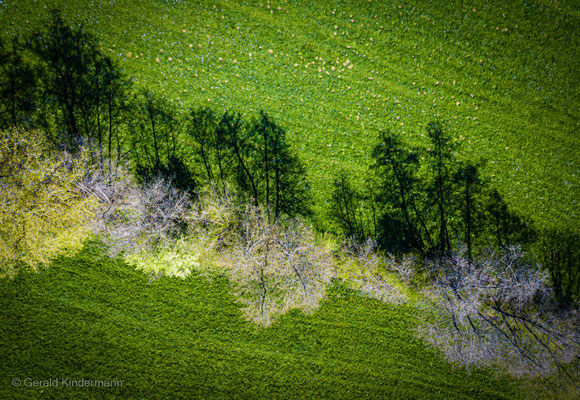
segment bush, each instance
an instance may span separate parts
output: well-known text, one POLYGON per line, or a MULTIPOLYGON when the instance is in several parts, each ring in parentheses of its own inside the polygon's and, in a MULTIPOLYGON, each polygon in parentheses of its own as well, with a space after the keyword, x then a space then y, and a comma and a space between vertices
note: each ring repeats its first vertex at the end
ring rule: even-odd
POLYGON ((200 265, 200 249, 192 246, 193 243, 183 239, 179 239, 174 243, 168 243, 155 249, 127 255, 126 261, 134 265, 139 269, 149 274, 152 280, 162 276, 168 276, 185 278, 194 270, 199 269, 200 265))
POLYGON ((97 206, 95 199, 87 197, 80 188, 79 184, 90 166, 88 154, 85 150, 73 157, 69 152, 52 152, 44 134, 36 131, 11 130, 0 133, 0 276, 14 276, 19 266, 35 268, 47 262, 50 258, 67 250, 71 251, 80 247, 81 243, 91 231, 90 218, 94 216, 97 206))

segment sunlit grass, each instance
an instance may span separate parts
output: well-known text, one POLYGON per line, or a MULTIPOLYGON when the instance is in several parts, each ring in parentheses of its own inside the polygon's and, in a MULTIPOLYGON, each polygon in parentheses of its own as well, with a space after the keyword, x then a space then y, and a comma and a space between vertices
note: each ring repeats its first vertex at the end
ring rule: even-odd
POLYGON ((577 42, 579 13, 573 2, 548 3, 536 1, 489 4, 480 0, 465 6, 447 2, 270 2, 118 2, 52 1, 41 7, 34 1, 4 1, 0 20, 8 23, 4 31, 7 35, 37 26, 54 3, 62 6, 65 16, 82 22, 102 40, 103 50, 116 58, 137 87, 146 87, 164 95, 183 112, 190 106, 207 105, 218 111, 236 109, 249 116, 264 109, 281 125, 287 128, 308 170, 320 225, 329 226, 323 216, 332 176, 343 168, 361 182, 370 161, 370 150, 380 128, 402 131, 410 142, 422 143, 426 124, 433 119, 444 120, 450 133, 462 141, 461 155, 484 162, 486 171, 511 204, 543 225, 579 225, 578 204, 578 97, 577 85, 579 49, 577 42))

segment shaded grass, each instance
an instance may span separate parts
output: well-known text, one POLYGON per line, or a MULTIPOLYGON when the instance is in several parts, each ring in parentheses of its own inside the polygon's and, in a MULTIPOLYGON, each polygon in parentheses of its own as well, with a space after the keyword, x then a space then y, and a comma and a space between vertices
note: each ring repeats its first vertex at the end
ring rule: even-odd
POLYGON ((360 296, 337 281, 330 287, 328 298, 314 314, 305 315, 296 311, 282 317, 272 328, 257 328, 243 320, 239 305, 235 303, 230 284, 223 276, 215 275, 210 279, 194 274, 185 279, 164 277, 150 282, 147 276, 117 259, 106 258, 96 244, 88 244, 76 257, 56 259, 49 268, 37 274, 23 272, 12 281, 0 281, 0 398, 7 398, 221 398, 346 398, 447 399, 478 398, 493 399, 521 397, 516 381, 493 378, 488 372, 453 369, 435 350, 427 348, 412 333, 418 322, 418 311, 411 306, 389 306, 360 296), (12 387, 11 382, 16 377, 38 379, 61 378, 124 381, 120 388, 54 388, 12 387))

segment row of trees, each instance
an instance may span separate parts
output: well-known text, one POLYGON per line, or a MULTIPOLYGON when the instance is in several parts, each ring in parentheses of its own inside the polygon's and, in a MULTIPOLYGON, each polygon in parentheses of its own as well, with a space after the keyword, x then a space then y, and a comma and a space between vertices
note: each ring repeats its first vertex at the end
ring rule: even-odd
MULTIPOLYGON (((80 28, 69 27, 57 10, 43 31, 25 39, 0 44, 0 129, 12 128, 0 134, 0 275, 14 275, 21 265, 39 266, 64 249, 78 247, 90 232, 102 234, 113 253, 159 250, 161 264, 168 263, 183 237, 195 237, 201 247, 222 250, 251 320, 268 324, 272 317, 294 308, 313 310, 322 298, 337 262, 355 273, 347 279, 362 292, 381 300, 400 301, 404 298, 381 272, 387 266, 412 285, 418 275, 441 319, 424 327, 424 335, 451 357, 464 363, 493 364, 499 360, 519 371, 531 366, 541 373, 559 370, 573 382, 580 343, 574 306, 566 313, 552 305, 555 297, 560 306, 570 306, 580 296, 579 239, 575 231, 535 230, 530 222, 514 213, 484 177, 481 166, 455 157, 460 144, 438 122, 427 125, 427 147, 410 147, 399 134, 382 132, 373 151, 374 162, 361 189, 344 173, 337 176, 332 189, 330 215, 350 240, 335 255, 304 222, 286 216, 309 215, 309 193, 304 166, 293 152, 285 130, 263 112, 249 120, 229 111, 219 115, 207 108, 193 108, 180 115, 164 98, 147 91, 136 92, 113 61, 103 53, 95 39, 80 28), (140 181, 138 186, 120 164, 130 164, 140 181), (523 256, 514 244, 522 243, 537 259, 523 256), (376 245, 396 255, 386 260, 376 245), (203 195, 202 186, 211 187, 211 195, 203 195), (536 259, 550 272, 537 270, 536 259)), ((188 258, 181 259, 177 273, 185 273, 199 254, 189 250, 188 258)), ((143 263, 151 265, 150 253, 143 263)))
MULTIPOLYGON (((14 126, 42 128, 54 146, 75 152, 88 143, 99 166, 110 174, 121 163, 129 161, 143 184, 159 176, 170 177, 178 188, 193 193, 195 188, 208 183, 217 185, 224 193, 228 185, 245 199, 266 208, 269 216, 277 219, 282 215, 309 214, 309 193, 304 166, 292 151, 285 131, 263 112, 251 120, 244 120, 241 115, 229 112, 219 115, 206 108, 194 108, 181 115, 166 99, 148 91, 135 91, 113 60, 103 52, 95 38, 80 27, 69 27, 58 10, 54 10, 44 28, 28 37, 0 43, 0 129, 14 126)), ((466 244, 468 260, 488 245, 503 248, 518 243, 530 246, 551 273, 557 295, 562 303, 570 303, 580 292, 580 270, 578 263, 577 235, 573 232, 534 230, 530 223, 510 210, 501 196, 486 180, 479 165, 456 158, 459 142, 447 134, 440 123, 432 123, 427 126, 428 148, 417 148, 407 145, 401 136, 391 132, 382 132, 373 152, 374 162, 363 190, 356 188, 345 173, 336 177, 331 196, 330 217, 336 220, 344 235, 362 241, 366 238, 375 238, 383 249, 396 252, 416 252, 424 258, 444 257, 461 243, 466 244)))
POLYGON ((460 142, 446 133, 443 124, 433 122, 427 125, 428 147, 412 147, 405 143, 401 135, 390 132, 381 132, 373 153, 373 162, 365 187, 358 191, 346 175, 336 176, 331 198, 331 214, 346 236, 353 237, 360 241, 370 237, 376 239, 382 248, 398 253, 417 252, 422 258, 435 259, 449 256, 459 247, 465 244, 467 260, 472 260, 489 246, 501 250, 517 244, 524 245, 550 272, 556 295, 561 305, 568 305, 580 296, 580 252, 577 245, 579 236, 572 231, 538 229, 527 219, 512 211, 500 194, 485 177, 481 166, 468 160, 461 160, 456 157, 460 142))

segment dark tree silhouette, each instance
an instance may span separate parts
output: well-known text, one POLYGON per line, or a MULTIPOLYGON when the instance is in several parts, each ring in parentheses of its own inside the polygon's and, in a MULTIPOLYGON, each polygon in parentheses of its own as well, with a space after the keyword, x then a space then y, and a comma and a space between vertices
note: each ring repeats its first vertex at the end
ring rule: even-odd
POLYGON ((116 164, 120 163, 123 152, 123 142, 121 128, 128 122, 130 105, 129 102, 129 96, 130 84, 123 76, 120 71, 114 64, 110 58, 104 58, 96 65, 95 76, 95 97, 97 120, 97 143, 99 151, 100 162, 103 166, 103 161, 104 147, 106 146, 109 174, 111 170, 113 161, 116 154, 116 164))
POLYGON ((449 228, 449 219, 453 212, 451 202, 454 195, 453 166, 454 156, 453 152, 455 147, 451 138, 444 131, 440 123, 432 122, 427 126, 427 133, 431 143, 431 147, 427 149, 427 159, 432 180, 431 184, 428 186, 428 190, 431 194, 438 212, 438 228, 437 247, 439 254, 444 255, 452 249, 449 228))
POLYGON ((169 137, 173 128, 174 120, 172 113, 166 100, 148 91, 142 91, 134 103, 134 115, 132 119, 132 127, 135 134, 133 145, 137 163, 141 168, 153 171, 159 171, 164 161, 168 160, 171 153, 171 143, 169 137))
POLYGON ((170 180, 178 189, 192 191, 197 185, 193 175, 181 156, 178 146, 179 140, 176 127, 177 123, 174 111, 166 100, 148 91, 142 91, 133 103, 133 116, 131 120, 131 129, 133 133, 132 146, 137 175, 142 182, 148 182, 160 176, 170 180))
POLYGON ((219 174, 219 178, 224 192, 225 192, 225 184, 231 168, 230 162, 231 158, 230 144, 229 136, 232 130, 237 129, 238 121, 233 121, 229 114, 226 112, 222 118, 214 131, 213 146, 215 157, 217 161, 217 166, 219 174), (235 124, 237 127, 230 126, 230 124, 235 124))
POLYGON ((214 134, 217 124, 217 118, 215 114, 211 109, 204 108, 192 109, 190 112, 186 130, 186 134, 192 139, 194 143, 192 147, 194 156, 197 161, 202 163, 207 177, 207 182, 211 183, 215 183, 213 168, 213 161, 212 154, 214 146, 214 134))
POLYGON ((347 174, 343 170, 333 180, 333 186, 330 201, 329 217, 334 220, 340 225, 342 232, 346 237, 351 238, 360 243, 370 237, 376 238, 377 232, 376 209, 374 195, 370 189, 370 185, 367 185, 366 190, 357 190, 353 185, 347 174))
POLYGON ((122 79, 122 75, 115 63, 100 51, 96 39, 81 27, 67 25, 60 11, 55 9, 51 11, 51 17, 44 32, 34 35, 31 41, 32 50, 41 61, 40 66, 43 79, 40 86, 45 114, 53 116, 45 121, 47 132, 57 131, 56 137, 51 138, 57 143, 75 151, 82 143, 91 142, 97 146, 101 163, 103 165, 103 148, 106 143, 109 160, 113 152, 113 142, 117 141, 118 156, 120 152, 120 139, 118 135, 118 127, 122 120, 127 98, 128 83, 122 79))
POLYGON ((580 248, 578 245, 580 242, 580 235, 576 232, 570 229, 564 229, 546 228, 540 234, 540 238, 537 244, 537 251, 541 264, 550 271, 551 282, 553 286, 555 296, 560 306, 564 308, 569 306, 575 302, 580 302, 580 248))
POLYGON ((232 153, 233 159, 235 166, 235 179, 240 189, 251 196, 254 205, 258 205, 259 197, 257 182, 256 166, 252 166, 252 154, 254 149, 255 139, 254 132, 245 127, 240 114, 233 115, 226 112, 222 119, 222 124, 227 132, 227 143, 232 153))
POLYGON ((282 214, 293 216, 298 214, 305 215, 310 214, 309 201, 309 190, 304 167, 292 150, 287 140, 286 131, 275 123, 266 113, 261 112, 255 120, 249 123, 245 122, 239 113, 225 112, 219 120, 211 110, 203 108, 191 111, 187 130, 188 136, 193 139, 193 152, 205 173, 208 183, 216 183, 224 191, 227 184, 232 184, 239 194, 248 199, 255 205, 264 205, 269 216, 271 212, 276 220, 282 214))
POLYGON ((467 257, 470 262, 473 258, 473 240, 475 216, 477 212, 476 207, 476 200, 475 196, 480 192, 482 183, 479 177, 479 170, 474 164, 470 162, 462 163, 455 174, 455 180, 463 190, 462 213, 461 212, 464 229, 464 239, 467 249, 467 257))
POLYGON ((261 189, 261 201, 266 207, 268 211, 272 210, 276 219, 283 213, 290 215, 303 214, 309 214, 309 188, 304 167, 298 158, 291 150, 287 140, 286 131, 279 127, 266 113, 262 112, 251 128, 259 150, 257 155, 258 163, 261 167, 259 177, 261 189))
POLYGON ((487 235, 494 243, 499 248, 505 248, 517 244, 527 244, 533 241, 535 234, 530 221, 511 210, 503 197, 496 189, 489 189, 485 197, 483 214, 486 222, 485 226, 487 235))
POLYGON ((0 129, 4 129, 10 126, 15 127, 23 125, 32 125, 32 118, 37 100, 37 79, 35 70, 30 64, 24 61, 23 54, 27 51, 26 47, 18 38, 14 38, 10 44, 5 43, 1 37, 0 40, 0 129))
POLYGON ((79 28, 72 28, 67 25, 59 10, 52 10, 51 19, 45 32, 36 36, 32 42, 34 51, 42 62, 44 80, 43 84, 44 96, 48 102, 48 107, 53 106, 53 112, 57 120, 57 128, 64 137, 60 138, 68 148, 76 148, 83 139, 90 136, 91 126, 87 113, 90 109, 91 80, 89 77, 91 69, 95 67, 98 50, 92 37, 79 28))
MULTIPOLYGON (((383 201, 384 215, 381 219, 381 234, 384 239, 394 240, 392 229, 398 229, 407 243, 422 254, 426 254, 429 249, 433 247, 431 236, 425 218, 425 212, 422 206, 418 201, 417 194, 420 183, 417 173, 419 165, 417 152, 404 147, 399 136, 389 132, 381 132, 379 142, 372 153, 375 161, 373 167, 382 180, 382 191, 380 197, 383 201)), ((396 240, 398 248, 403 244, 400 237, 396 240)), ((382 244, 389 246, 389 242, 382 244)))
POLYGON ((535 235, 530 222, 510 210, 502 196, 495 190, 490 189, 478 166, 470 161, 460 161, 455 158, 456 141, 445 132, 442 124, 433 122, 426 127, 430 144, 426 149, 417 150, 404 144, 401 137, 392 133, 382 133, 373 152, 374 163, 372 167, 382 186, 376 200, 380 210, 379 239, 381 246, 393 251, 406 251, 413 249, 428 257, 436 256, 443 257, 463 241, 467 247, 467 259, 472 259, 476 244, 482 249, 492 244, 498 249, 517 244, 529 244, 535 235), (418 157, 421 152, 425 157, 418 157))

